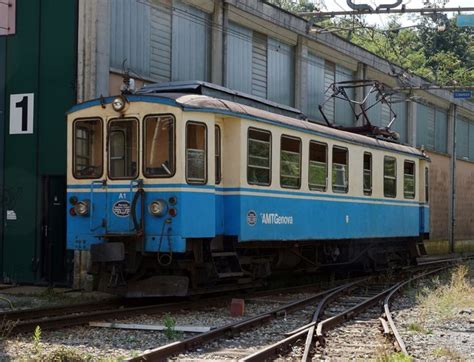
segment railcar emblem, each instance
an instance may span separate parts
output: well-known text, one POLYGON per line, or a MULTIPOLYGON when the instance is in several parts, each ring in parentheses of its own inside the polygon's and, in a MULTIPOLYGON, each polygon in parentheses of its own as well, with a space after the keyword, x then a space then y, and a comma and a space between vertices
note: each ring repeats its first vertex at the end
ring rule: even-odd
POLYGON ((126 200, 121 200, 119 201, 118 201, 113 205, 112 210, 115 215, 119 217, 127 217, 130 215, 130 211, 131 207, 130 206, 130 202, 126 200))
POLYGON ((255 211, 251 210, 249 210, 247 214, 247 224, 251 226, 255 226, 257 222, 257 215, 255 211))

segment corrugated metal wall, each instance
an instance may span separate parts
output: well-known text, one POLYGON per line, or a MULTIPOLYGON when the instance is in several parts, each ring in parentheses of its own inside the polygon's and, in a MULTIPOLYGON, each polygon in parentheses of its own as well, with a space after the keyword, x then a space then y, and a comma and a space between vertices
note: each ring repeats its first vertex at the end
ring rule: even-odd
POLYGON ((252 94, 263 98, 267 98, 267 39, 266 35, 257 32, 253 32, 252 53, 252 94))
POLYGON ((319 105, 324 102, 324 74, 325 76, 324 60, 312 53, 308 53, 307 62, 307 77, 308 75, 307 101, 306 108, 302 110, 307 116, 315 120, 323 121, 322 116, 319 110, 319 105))
POLYGON ((155 81, 160 82, 166 82, 171 80, 171 41, 172 37, 171 33, 172 25, 172 14, 171 7, 159 3, 155 3, 151 10, 151 23, 150 46, 151 57, 150 60, 150 78, 155 81))
MULTIPOLYGON (((335 64, 326 60, 324 67, 324 100, 325 99, 332 94, 332 90, 327 90, 330 88, 331 84, 335 82, 335 64)), ((323 107, 323 110, 327 119, 331 122, 334 122, 335 118, 335 103, 334 98, 327 100, 323 107)))
POLYGON ((442 153, 447 153, 447 143, 448 121, 448 116, 447 112, 436 108, 435 113, 435 150, 442 153))
POLYGON ((126 60, 126 67, 131 69, 144 77, 149 77, 150 73, 150 25, 151 13, 150 6, 140 2, 125 0, 115 0, 109 2, 110 6, 110 27, 111 25, 110 57, 111 67, 121 70, 123 62, 126 60))
POLYGON ((172 81, 183 80, 208 80, 210 71, 210 23, 211 25, 210 15, 200 10, 175 0, 173 10, 172 35, 172 81))
POLYGON ((400 142, 407 143, 408 139, 407 134, 407 109, 406 96, 397 94, 396 99, 392 105, 392 109, 395 113, 397 117, 393 124, 392 123, 391 129, 399 133, 400 137, 400 142))
POLYGON ((455 121, 457 122, 456 137, 456 152, 458 158, 469 158, 469 123, 463 118, 459 118, 455 121))
POLYGON ((421 146, 423 145, 428 149, 435 150, 435 111, 433 107, 418 103, 416 107, 417 111, 416 119, 417 127, 416 125, 417 133, 417 146, 421 146))
POLYGON ((273 101, 291 106, 294 105, 294 48, 276 39, 268 38, 268 67, 267 72, 268 76, 267 83, 267 98, 273 101))
POLYGON ((471 121, 469 124, 469 141, 468 139, 469 145, 469 159, 474 161, 474 122, 471 121))
POLYGON ((252 67, 250 66, 252 63, 252 31, 248 29, 231 22, 229 22, 227 33, 226 70, 226 82, 225 86, 230 88, 248 93, 252 93, 252 67))
MULTIPOLYGON (((348 126, 354 126, 354 114, 351 107, 350 103, 342 99, 335 98, 335 122, 338 124, 348 126)), ((335 76, 336 82, 349 81, 354 79, 353 72, 349 69, 339 65, 336 65, 335 70, 335 76)), ((349 99, 355 99, 355 94, 354 89, 345 89, 349 99)))

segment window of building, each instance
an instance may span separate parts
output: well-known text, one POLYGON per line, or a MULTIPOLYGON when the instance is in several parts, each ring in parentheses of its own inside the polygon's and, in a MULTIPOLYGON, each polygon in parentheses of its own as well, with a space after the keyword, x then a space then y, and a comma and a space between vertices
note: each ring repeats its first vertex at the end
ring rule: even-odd
POLYGON ((117 119, 109 122, 109 133, 108 138, 109 142, 108 153, 109 160, 108 164, 109 170, 109 177, 112 179, 135 179, 138 175, 138 121, 135 119, 117 119))
POLYGON ((334 146, 333 149, 332 179, 332 190, 335 192, 348 193, 348 150, 345 148, 334 146))
POLYGON ((205 124, 194 122, 188 122, 186 126, 186 178, 188 183, 201 184, 205 184, 207 181, 207 129, 205 124))
POLYGON ((411 161, 405 161, 404 164, 404 197, 412 199, 415 198, 415 163, 411 161))
POLYGON ((328 145, 312 141, 311 140, 309 147, 309 156, 308 179, 309 189, 319 191, 326 191, 327 185, 327 146, 328 145))
POLYGON ((173 116, 169 115, 164 115, 160 116, 147 116, 145 119, 145 132, 144 137, 145 141, 144 160, 144 174, 148 177, 171 177, 175 172, 175 120, 173 116))
POLYGON ((385 156, 384 159, 384 197, 390 197, 395 198, 396 196, 397 179, 396 178, 396 159, 393 157, 385 156))
POLYGON ((372 193, 372 154, 368 152, 364 153, 363 164, 363 187, 364 195, 371 195, 372 193))
POLYGON ((220 127, 216 125, 215 128, 215 183, 218 184, 221 182, 222 175, 221 156, 221 132, 220 127))
POLYGON ((92 120, 79 120, 74 122, 74 132, 73 136, 74 140, 73 173, 75 178, 86 178, 93 179, 101 177, 103 172, 103 138, 102 121, 98 119, 92 120))
POLYGON ((300 139, 288 136, 282 136, 281 139, 280 164, 280 181, 281 187, 288 188, 300 188, 301 184, 301 141, 300 139))
POLYGON ((249 184, 264 185, 271 185, 271 133, 267 131, 255 129, 248 129, 248 156, 247 179, 249 184))
POLYGON ((425 202, 428 203, 429 201, 429 170, 427 166, 425 169, 425 202))

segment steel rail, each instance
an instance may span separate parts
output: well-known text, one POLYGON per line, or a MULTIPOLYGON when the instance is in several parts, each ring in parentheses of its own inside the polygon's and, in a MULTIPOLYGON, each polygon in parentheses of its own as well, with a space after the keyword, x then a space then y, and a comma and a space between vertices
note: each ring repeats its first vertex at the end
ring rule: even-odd
POLYGON ((390 308, 391 299, 398 291, 409 283, 420 278, 426 277, 426 276, 440 272, 453 266, 453 265, 433 270, 420 275, 409 279, 396 285, 386 297, 384 301, 384 313, 385 319, 382 318, 381 323, 385 330, 386 328, 383 321, 387 323, 394 337, 396 342, 402 353, 408 356, 406 346, 395 324, 391 315, 390 308))
MULTIPOLYGON (((232 323, 181 341, 175 342, 150 350, 146 351, 140 355, 129 359, 125 359, 125 361, 131 361, 135 362, 152 360, 153 361, 165 361, 171 356, 178 353, 184 352, 204 343, 217 339, 228 334, 234 335, 246 329, 257 325, 261 325, 270 321, 285 313, 293 311, 313 302, 323 296, 336 290, 341 288, 341 285, 328 290, 320 292, 310 297, 290 303, 266 313, 261 314, 238 322, 232 323)), ((352 282, 352 284, 357 282, 352 282)))
MULTIPOLYGON (((275 343, 239 360, 241 362, 255 362, 274 358, 280 351, 289 347, 306 334, 308 336, 314 334, 314 327, 317 323, 315 319, 317 319, 320 313, 322 300, 318 305, 317 309, 313 315, 312 322, 284 335, 288 337, 275 343)), ((348 289, 366 280, 366 278, 358 281, 350 283, 335 289, 324 297, 323 300, 327 302, 330 299, 334 297, 339 293, 348 289)))

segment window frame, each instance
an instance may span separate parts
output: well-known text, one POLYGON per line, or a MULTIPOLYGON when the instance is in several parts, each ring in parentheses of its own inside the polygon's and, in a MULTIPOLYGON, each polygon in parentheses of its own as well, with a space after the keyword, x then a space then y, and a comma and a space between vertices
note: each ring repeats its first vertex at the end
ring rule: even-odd
POLYGON ((332 180, 331 185, 331 189, 333 193, 336 193, 345 194, 349 193, 349 184, 350 180, 349 167, 349 149, 346 147, 337 145, 333 145, 332 148, 332 158, 331 171, 331 175, 334 168, 334 150, 335 148, 346 151, 346 155, 347 166, 346 164, 347 170, 347 187, 345 191, 335 190, 334 187, 334 177, 332 180))
POLYGON ((403 190, 404 198, 407 199, 415 199, 416 197, 416 164, 414 161, 408 160, 404 160, 403 182, 403 190), (407 196, 406 194, 405 187, 406 181, 405 177, 408 175, 405 172, 405 163, 408 163, 413 165, 413 196, 407 196))
POLYGON ((247 162, 246 166, 247 172, 247 184, 252 185, 267 187, 272 185, 272 174, 273 164, 272 159, 273 155, 272 151, 273 147, 273 137, 272 132, 267 130, 253 127, 248 127, 247 132, 247 162), (267 183, 250 182, 249 177, 249 143, 250 145, 249 140, 250 140, 249 135, 250 131, 255 131, 268 134, 270 136, 269 139, 269 171, 268 169, 269 175, 269 182, 267 183))
POLYGON ((206 123, 199 121, 187 120, 185 124, 185 135, 184 146, 185 150, 184 154, 185 160, 185 178, 187 184, 196 185, 206 185, 208 182, 208 128, 206 123), (200 126, 203 125, 205 130, 204 145, 204 160, 205 164, 204 171, 204 175, 205 177, 203 181, 197 181, 189 180, 188 175, 188 163, 187 154, 188 146, 187 148, 188 125, 192 124, 200 126))
MULTIPOLYGON (((280 168, 279 170, 280 178, 280 186, 281 188, 292 189, 301 189, 302 183, 302 139, 298 137, 290 135, 285 134, 281 134, 280 139, 280 160, 279 164, 280 168), (282 183, 282 150, 282 144, 283 138, 291 139, 294 140, 299 141, 299 175, 298 180, 299 178, 299 183, 297 187, 289 186, 284 186, 282 183)), ((287 177, 289 176, 285 176, 283 177, 287 177)))
POLYGON ((215 129, 215 156, 214 160, 215 164, 215 184, 218 185, 222 182, 222 133, 221 128, 219 125, 215 124, 214 131, 215 129), (217 152, 217 147, 218 145, 219 153, 217 153, 217 152), (217 158, 219 158, 218 162, 217 158))
POLYGON ((176 129, 176 118, 174 114, 170 113, 165 113, 161 114, 148 114, 143 117, 143 122, 142 143, 143 147, 142 148, 143 153, 142 166, 142 171, 143 175, 147 178, 170 178, 176 175, 177 162, 176 161, 176 136, 177 138, 176 129), (172 174, 168 175, 149 175, 146 171, 146 152, 145 154, 146 148, 146 122, 149 117, 162 117, 165 116, 171 116, 173 120, 173 155, 174 169, 172 174))
POLYGON ((328 188, 328 166, 329 152, 329 148, 327 143, 313 140, 310 140, 309 144, 308 153, 308 189, 311 191, 327 192, 328 188), (311 153, 311 144, 315 144, 324 146, 326 151, 325 164, 325 169, 326 173, 325 184, 324 189, 313 188, 310 183, 310 173, 311 153))
POLYGON ((429 202, 430 195, 429 180, 429 173, 430 175, 429 169, 426 165, 425 168, 425 188, 425 203, 428 204, 429 202))
POLYGON ((371 196, 373 192, 373 154, 370 152, 364 152, 363 155, 363 180, 362 178, 363 194, 366 196, 371 196), (365 161, 364 159, 366 155, 369 155, 370 157, 370 190, 366 190, 365 187, 364 179, 365 177, 365 170, 366 172, 365 165, 365 161))
POLYGON ((117 117, 107 120, 107 135, 106 139, 107 161, 107 177, 111 180, 135 180, 139 178, 140 172, 140 152, 141 148, 140 141, 140 122, 138 118, 134 117, 128 117, 124 118, 117 117), (117 120, 126 121, 135 121, 137 129, 137 164, 136 175, 133 177, 112 177, 110 170, 110 156, 109 158, 110 150, 110 138, 111 140, 110 134, 111 134, 110 130, 112 122, 117 121, 117 120))
POLYGON ((72 176, 76 179, 81 180, 85 179, 94 180, 102 178, 104 175, 104 153, 105 155, 104 148, 104 123, 102 117, 95 117, 91 118, 85 117, 83 118, 78 118, 73 121, 72 126, 72 171, 72 176), (85 177, 77 176, 76 173, 76 132, 75 134, 76 128, 76 123, 82 121, 99 121, 101 132, 102 130, 102 136, 101 159, 101 169, 100 176, 94 177, 85 177))
POLYGON ((397 198, 398 179, 397 170, 397 158, 393 156, 389 156, 385 155, 384 157, 383 172, 383 189, 384 197, 389 198, 397 198), (393 159, 395 162, 395 168, 394 166, 395 174, 394 178, 395 180, 395 192, 394 196, 387 196, 385 188, 385 178, 387 177, 391 178, 393 176, 386 176, 385 173, 385 163, 386 159, 393 159))

